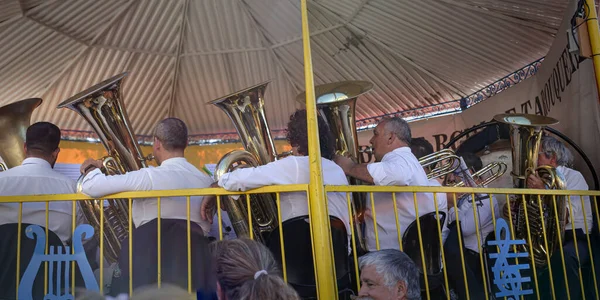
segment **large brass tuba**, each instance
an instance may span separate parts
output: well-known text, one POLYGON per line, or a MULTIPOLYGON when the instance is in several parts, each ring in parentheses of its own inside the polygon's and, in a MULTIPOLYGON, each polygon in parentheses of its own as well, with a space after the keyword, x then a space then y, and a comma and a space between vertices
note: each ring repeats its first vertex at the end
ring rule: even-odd
MULTIPOLYGON (((357 135, 355 115, 355 108, 358 97, 370 91, 373 86, 370 82, 364 81, 343 81, 315 86, 315 92, 317 108, 319 113, 326 121, 336 141, 336 154, 350 157, 357 163, 366 163, 360 150, 357 135)), ((355 224, 355 230, 360 247, 366 251, 366 245, 363 234, 362 227, 364 220, 364 213, 366 206, 366 195, 363 193, 353 193, 353 205, 355 224)), ((304 92, 295 97, 297 101, 304 104, 306 96, 304 92)), ((360 185, 362 182, 354 178, 349 178, 350 185, 360 185)), ((371 154, 367 149, 366 154, 371 154)))
MULTIPOLYGON (((122 104, 121 83, 127 73, 125 72, 104 81, 86 90, 81 92, 58 105, 58 108, 67 108, 76 112, 84 118, 92 127, 108 152, 108 156, 102 158, 104 164, 103 173, 111 175, 120 174, 146 167, 145 161, 151 159, 151 154, 147 159, 143 156, 134 137, 128 116, 122 104)), ((122 199, 107 199, 106 202, 101 200, 79 201, 82 210, 87 220, 95 229, 96 238, 99 238, 100 226, 104 225, 104 237, 106 248, 105 258, 111 263, 116 261, 120 252, 121 241, 128 237, 128 202, 122 199), (100 210, 104 210, 105 224, 100 224, 100 210)))
MULTIPOLYGON (((223 110, 233 122, 246 151, 237 150, 227 153, 217 164, 214 176, 217 181, 223 174, 241 167, 264 165, 277 159, 278 157, 270 132, 264 109, 264 94, 268 81, 234 93, 210 102, 223 110)), ((271 231, 278 226, 276 199, 270 194, 250 195, 250 206, 252 218, 252 231, 254 239, 263 242, 262 233, 271 231)), ((223 197, 222 201, 230 219, 235 232, 238 237, 250 237, 248 211, 244 196, 236 200, 230 197, 223 197)))
MULTIPOLYGON (((515 231, 515 239, 524 239, 529 242, 529 236, 531 236, 532 253, 530 254, 534 263, 543 268, 547 263, 547 256, 550 258, 559 245, 559 236, 562 237, 564 233, 566 220, 566 196, 559 196, 543 195, 539 198, 535 195, 526 195, 525 199, 518 197, 504 211, 507 215, 509 208, 512 213, 513 224, 515 231), (557 229, 556 223, 560 224, 557 229), (547 245, 544 238, 546 237, 547 245), (527 220, 529 224, 527 228, 527 220)), ((531 174, 538 174, 550 189, 566 189, 566 184, 557 174, 556 169, 550 166, 537 166, 543 127, 559 123, 555 118, 526 114, 501 114, 494 117, 496 121, 510 125, 510 135, 512 151, 512 161, 513 169, 511 173, 515 188, 526 188, 526 179, 531 174)))
POLYGON ((42 102, 42 99, 36 98, 31 98, 18 101, 4 106, 0 108, 0 156, 5 163, 0 163, 0 171, 8 169, 21 164, 25 157, 24 146, 26 131, 29 126, 32 113, 42 102))

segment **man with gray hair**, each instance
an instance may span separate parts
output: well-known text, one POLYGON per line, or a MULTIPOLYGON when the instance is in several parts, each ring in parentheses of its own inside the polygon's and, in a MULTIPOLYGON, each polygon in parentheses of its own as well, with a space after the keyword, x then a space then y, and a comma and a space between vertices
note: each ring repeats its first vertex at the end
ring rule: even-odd
MULTIPOLYGON (((354 177, 365 182, 383 186, 429 186, 429 181, 423 168, 409 147, 411 139, 411 131, 407 122, 399 117, 383 119, 375 128, 370 142, 373 148, 373 152, 376 162, 359 164, 349 158, 337 155, 334 160, 344 171, 346 175, 354 177)), ((367 247, 369 251, 375 251, 381 249, 400 249, 398 242, 398 230, 402 234, 417 217, 414 203, 413 192, 395 193, 397 212, 393 208, 393 193, 373 193, 375 206, 371 208, 371 202, 367 201, 365 214, 366 238, 367 247), (396 214, 401 227, 396 227, 396 214), (379 237, 379 242, 376 238, 375 229, 379 237)), ((432 193, 416 193, 419 216, 435 211, 434 199, 432 193)))
MULTIPOLYGON (((592 210, 588 196, 571 196, 567 205, 567 219, 563 243, 563 248, 565 269, 563 269, 562 259, 560 251, 556 251, 551 258, 552 279, 557 299, 566 299, 568 293, 572 299, 581 299, 581 292, 579 283, 579 267, 589 263, 589 254, 586 235, 591 232, 593 223, 592 210), (565 273, 568 281, 568 290, 564 281, 565 273)), ((541 140, 540 150, 538 154, 538 166, 553 166, 564 179, 568 190, 588 190, 588 186, 582 174, 568 167, 572 163, 573 157, 568 148, 562 143, 553 137, 544 135, 541 140)), ((540 288, 542 299, 551 298, 550 278, 548 269, 543 269, 539 276, 541 285, 547 284, 547 288, 540 288)), ((545 189, 546 185, 539 176, 532 174, 527 179, 527 188, 545 189)))
MULTIPOLYGON (((158 123, 154 131, 153 155, 159 167, 144 168, 120 175, 107 176, 101 172, 102 160, 87 159, 82 165, 81 171, 85 176, 82 182, 82 192, 94 198, 101 198, 118 192, 204 188, 209 187, 213 180, 185 159, 184 153, 188 143, 188 131, 184 122, 176 118, 167 118, 158 123)), ((133 249, 133 288, 155 283, 157 279, 158 239, 158 217, 161 221, 161 238, 162 282, 174 283, 186 289, 188 283, 187 260, 187 215, 187 197, 161 197, 160 216, 158 212, 158 198, 142 198, 134 199, 132 207, 132 216, 135 227, 132 233, 133 249)), ((200 212, 202 197, 190 197, 190 237, 192 261, 192 286, 194 290, 200 288, 207 290, 206 282, 215 282, 209 279, 211 269, 208 248, 208 240, 205 236, 209 231, 211 226, 208 222, 201 219, 200 212)), ((122 243, 119 261, 119 270, 115 273, 111 288, 111 294, 127 293, 129 289, 129 244, 126 238, 122 243)))
POLYGON ((421 294, 419 282, 419 272, 413 261, 403 252, 393 249, 387 249, 369 253, 359 258, 359 267, 361 271, 360 279, 361 283, 361 288, 358 295, 357 300, 410 300, 421 299, 421 294))

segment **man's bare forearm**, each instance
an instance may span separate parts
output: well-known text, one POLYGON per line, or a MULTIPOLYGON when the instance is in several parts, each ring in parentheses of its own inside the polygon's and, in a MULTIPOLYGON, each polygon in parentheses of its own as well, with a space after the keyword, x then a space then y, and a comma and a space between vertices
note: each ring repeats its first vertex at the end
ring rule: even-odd
POLYGON ((373 178, 370 174, 367 168, 367 164, 362 163, 364 164, 356 164, 347 170, 346 174, 349 176, 353 177, 370 184, 373 184, 373 178))

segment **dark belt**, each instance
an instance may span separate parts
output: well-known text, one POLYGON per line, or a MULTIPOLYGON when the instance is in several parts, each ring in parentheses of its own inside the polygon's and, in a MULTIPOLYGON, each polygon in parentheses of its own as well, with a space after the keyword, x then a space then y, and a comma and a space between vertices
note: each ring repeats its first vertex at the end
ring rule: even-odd
MULTIPOLYGON (((575 229, 575 238, 576 238, 578 242, 583 241, 587 243, 587 236, 582 229, 575 229)), ((565 231, 563 242, 563 245, 570 242, 574 241, 574 239, 573 230, 570 229, 565 231)))

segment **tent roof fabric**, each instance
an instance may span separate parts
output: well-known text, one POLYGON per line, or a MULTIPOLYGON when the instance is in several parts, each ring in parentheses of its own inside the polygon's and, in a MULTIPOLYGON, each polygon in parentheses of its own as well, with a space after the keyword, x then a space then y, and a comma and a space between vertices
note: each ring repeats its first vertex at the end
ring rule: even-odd
MULTIPOLYGON (((290 114, 303 105, 294 100, 304 89, 300 10, 298 0, 88 0, 82 1, 0 0, 0 106, 26 98, 41 97, 45 101, 34 113, 31 121, 52 121, 66 131, 92 131, 91 127, 77 114, 66 109, 56 109, 57 104, 82 90, 124 71, 130 71, 123 84, 124 103, 136 135, 150 135, 156 122, 167 116, 179 117, 188 124, 191 135, 219 137, 235 134, 234 126, 224 113, 206 102, 270 79, 265 98, 265 110, 272 130, 282 132, 290 114)), ((367 119, 399 111, 412 110, 422 114, 459 108, 456 101, 537 60, 545 55, 555 35, 567 3, 559 0, 422 0, 314 0, 308 2, 315 84, 347 80, 366 80, 374 83, 374 89, 357 101, 357 120, 367 119)))

